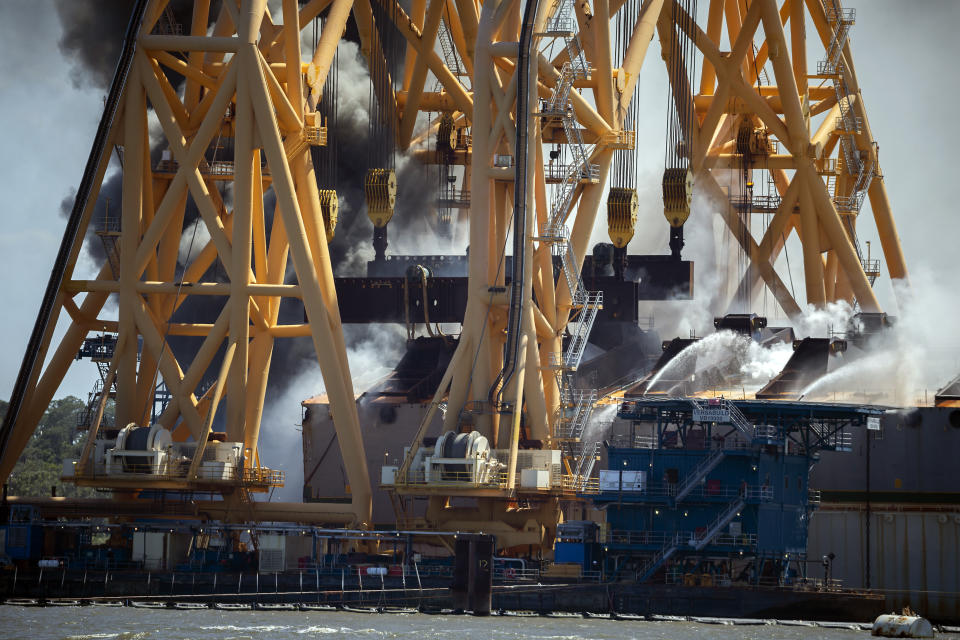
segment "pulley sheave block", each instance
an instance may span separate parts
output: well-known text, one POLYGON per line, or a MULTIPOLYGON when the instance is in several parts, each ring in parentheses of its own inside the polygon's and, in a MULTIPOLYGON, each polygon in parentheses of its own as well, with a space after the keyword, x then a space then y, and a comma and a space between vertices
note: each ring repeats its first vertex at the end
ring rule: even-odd
POLYGON ((671 227, 681 227, 689 217, 693 191, 693 174, 688 168, 667 168, 664 173, 662 182, 664 209, 664 214, 671 227))
POLYGON ((364 185, 368 216, 376 228, 382 228, 389 222, 393 215, 396 200, 397 186, 396 172, 392 169, 378 168, 368 170, 365 178, 364 185))
POLYGON ((614 246, 618 248, 625 248, 634 235, 638 214, 639 203, 637 191, 632 188, 610 188, 607 201, 608 223, 608 234, 614 246))
POLYGON ((325 232, 327 242, 330 243, 334 237, 335 233, 335 229, 338 221, 338 196, 336 190, 319 190, 319 196, 320 206, 323 219, 323 225, 325 232))

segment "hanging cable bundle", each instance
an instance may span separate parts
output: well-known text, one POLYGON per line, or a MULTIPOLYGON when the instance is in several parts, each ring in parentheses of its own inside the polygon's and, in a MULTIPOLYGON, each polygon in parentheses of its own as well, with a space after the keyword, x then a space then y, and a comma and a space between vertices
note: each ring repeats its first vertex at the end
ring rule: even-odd
POLYGON ((440 117, 438 125, 436 140, 436 151, 439 182, 438 189, 440 205, 437 214, 438 231, 442 236, 449 237, 451 233, 452 210, 448 203, 457 200, 456 185, 457 176, 451 171, 458 143, 459 130, 456 126, 453 114, 449 112, 443 112, 440 117))
MULTIPOLYGON (((328 244, 333 240, 338 217, 338 208, 339 198, 334 186, 338 183, 337 169, 338 165, 338 141, 336 135, 327 135, 323 146, 312 146, 311 150, 319 191, 321 210, 323 217, 323 225, 328 244)), ((324 90, 317 106, 316 118, 321 119, 326 125, 326 131, 337 133, 339 124, 337 103, 335 98, 338 94, 339 76, 339 47, 335 52, 324 86, 324 90)), ((316 49, 319 34, 318 27, 325 22, 325 18, 314 19, 313 39, 313 48, 316 49)))
MULTIPOLYGON (((612 178, 607 201, 608 225, 608 234, 618 253, 625 254, 625 248, 634 235, 638 210, 638 195, 636 189, 637 180, 635 155, 633 149, 616 149, 613 154, 612 178)), ((615 60, 623 60, 636 22, 639 9, 639 0, 627 0, 617 15, 616 35, 614 50, 615 60)), ((637 90, 635 85, 634 93, 629 102, 623 124, 623 130, 630 131, 635 128, 637 106, 636 102, 637 90)), ((618 84, 625 83, 624 70, 620 69, 617 76, 618 84)))
POLYGON ((374 225, 373 243, 377 260, 385 259, 387 240, 386 226, 393 216, 397 190, 395 148, 397 111, 384 103, 394 92, 393 79, 398 69, 398 63, 404 52, 405 43, 395 24, 397 17, 396 3, 392 3, 386 8, 379 3, 371 3, 374 27, 371 31, 370 53, 369 58, 371 82, 368 97, 369 114, 368 161, 364 184, 368 216, 374 225))
POLYGON ((672 13, 668 67, 670 78, 667 131, 665 155, 665 168, 662 184, 665 217, 670 225, 670 245, 672 257, 679 259, 683 244, 683 225, 689 216, 693 190, 693 175, 690 168, 692 156, 692 135, 695 122, 692 88, 695 84, 695 63, 696 47, 694 41, 686 35, 696 27, 695 20, 697 8, 696 0, 678 0, 672 4, 672 13))

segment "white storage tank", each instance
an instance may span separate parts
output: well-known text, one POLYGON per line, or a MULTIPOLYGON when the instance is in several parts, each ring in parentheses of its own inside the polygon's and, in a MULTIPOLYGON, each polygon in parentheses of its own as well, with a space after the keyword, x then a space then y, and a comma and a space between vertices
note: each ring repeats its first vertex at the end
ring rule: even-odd
POLYGON ((906 638, 933 638, 934 634, 931 622, 919 616, 905 615, 885 614, 878 617, 875 621, 872 628, 872 636, 906 638))

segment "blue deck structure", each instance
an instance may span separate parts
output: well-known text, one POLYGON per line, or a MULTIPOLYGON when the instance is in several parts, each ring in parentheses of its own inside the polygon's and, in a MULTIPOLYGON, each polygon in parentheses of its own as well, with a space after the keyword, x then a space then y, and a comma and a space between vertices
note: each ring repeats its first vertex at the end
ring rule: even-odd
POLYGON ((729 581, 785 583, 795 576, 806 576, 806 542, 809 517, 819 500, 808 491, 808 472, 823 450, 850 451, 850 429, 864 427, 884 413, 885 407, 803 402, 650 397, 627 397, 619 407, 620 429, 606 443, 607 468, 600 471, 600 492, 592 498, 596 507, 606 512, 605 561, 607 575, 615 579, 662 580, 704 584, 729 581))

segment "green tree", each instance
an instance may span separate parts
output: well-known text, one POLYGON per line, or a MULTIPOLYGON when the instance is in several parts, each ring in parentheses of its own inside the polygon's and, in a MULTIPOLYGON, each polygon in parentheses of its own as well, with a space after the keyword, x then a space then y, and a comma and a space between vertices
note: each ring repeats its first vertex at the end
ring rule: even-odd
MULTIPOLYGON (((79 457, 82 446, 82 435, 76 428, 78 415, 86 405, 77 397, 69 396, 51 403, 25 448, 8 480, 10 494, 22 496, 50 496, 51 487, 56 485, 58 495, 73 497, 92 495, 92 490, 77 487, 70 483, 61 483, 62 460, 79 457)), ((1 409, 6 413, 6 402, 1 409)))

